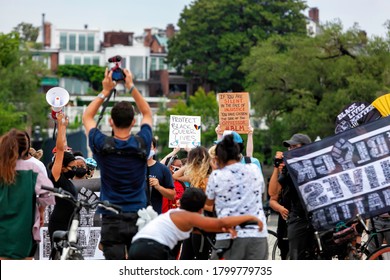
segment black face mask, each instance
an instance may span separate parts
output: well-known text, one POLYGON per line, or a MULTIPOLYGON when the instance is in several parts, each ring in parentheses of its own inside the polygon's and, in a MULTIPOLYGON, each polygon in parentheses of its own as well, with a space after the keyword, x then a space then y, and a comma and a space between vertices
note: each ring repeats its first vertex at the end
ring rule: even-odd
POLYGON ((76 177, 80 178, 84 177, 87 173, 87 169, 85 168, 76 168, 75 175, 76 177))
POLYGON ((64 175, 67 179, 71 179, 75 176, 76 172, 75 170, 68 170, 68 171, 63 173, 64 175))

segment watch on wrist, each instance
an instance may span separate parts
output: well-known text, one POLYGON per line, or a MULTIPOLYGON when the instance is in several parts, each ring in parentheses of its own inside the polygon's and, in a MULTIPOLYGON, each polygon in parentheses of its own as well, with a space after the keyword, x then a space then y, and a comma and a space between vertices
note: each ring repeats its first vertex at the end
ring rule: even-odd
POLYGON ((105 96, 102 92, 98 94, 97 97, 103 100, 103 101, 107 98, 105 96))

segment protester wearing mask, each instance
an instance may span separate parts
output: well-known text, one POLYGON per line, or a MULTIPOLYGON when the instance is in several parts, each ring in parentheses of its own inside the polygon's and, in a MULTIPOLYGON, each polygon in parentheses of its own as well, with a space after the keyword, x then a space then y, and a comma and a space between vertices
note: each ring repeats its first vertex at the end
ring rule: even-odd
POLYGON ((156 154, 156 150, 157 142, 155 138, 152 139, 151 149, 148 158, 147 163, 149 170, 149 182, 150 192, 146 192, 150 194, 150 201, 153 208, 158 214, 162 214, 162 201, 163 197, 164 197, 170 200, 174 200, 176 194, 172 177, 170 170, 165 165, 154 159, 154 157, 156 154))
POLYGON ((97 168, 97 164, 96 160, 95 160, 92 158, 86 158, 86 162, 88 171, 87 174, 86 178, 89 179, 93 177, 94 175, 95 169, 97 168))
POLYGON ((85 157, 79 156, 75 156, 76 162, 76 170, 75 177, 72 179, 87 179, 88 174, 88 170, 86 162, 84 158, 85 157))
MULTIPOLYGON (((75 197, 77 197, 77 192, 75 187, 71 180, 75 176, 77 167, 76 166, 76 159, 72 153, 65 151, 66 143, 66 128, 68 124, 68 119, 61 113, 57 113, 57 119, 58 133, 56 141, 56 153, 53 162, 48 166, 51 170, 49 177, 53 183, 55 188, 61 188, 70 193, 75 197)), ((52 240, 53 233, 57 230, 68 230, 69 223, 73 213, 73 204, 66 200, 55 197, 56 204, 52 213, 50 216, 48 228, 49 232, 50 240, 52 240)))

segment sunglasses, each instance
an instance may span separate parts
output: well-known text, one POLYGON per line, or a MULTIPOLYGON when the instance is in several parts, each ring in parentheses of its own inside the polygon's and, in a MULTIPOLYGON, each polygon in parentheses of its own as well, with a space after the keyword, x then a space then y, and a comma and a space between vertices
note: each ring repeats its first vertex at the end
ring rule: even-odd
POLYGON ((178 171, 181 167, 174 166, 170 166, 172 167, 172 171, 174 172, 178 171))

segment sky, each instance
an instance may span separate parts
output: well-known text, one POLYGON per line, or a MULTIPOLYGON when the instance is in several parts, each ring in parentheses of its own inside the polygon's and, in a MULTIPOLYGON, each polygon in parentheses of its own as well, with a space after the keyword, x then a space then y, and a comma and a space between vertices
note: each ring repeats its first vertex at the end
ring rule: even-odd
MULTIPOLYGON (((194 0, 123 0, 119 1, 99 0, 0 0, 0 33, 8 33, 21 22, 30 23, 36 26, 41 26, 43 12, 45 16, 45 21, 50 22, 54 28, 83 29, 85 24, 90 29, 98 29, 102 32, 107 31, 119 31, 134 32, 136 36, 142 34, 144 28, 158 27, 164 30, 170 22, 176 26, 183 8, 194 0)), ((390 16, 390 1, 386 0, 306 0, 308 6, 319 8, 320 23, 330 22, 340 18, 345 30, 352 27, 355 22, 371 36, 385 36, 386 30, 383 25, 390 16)))

